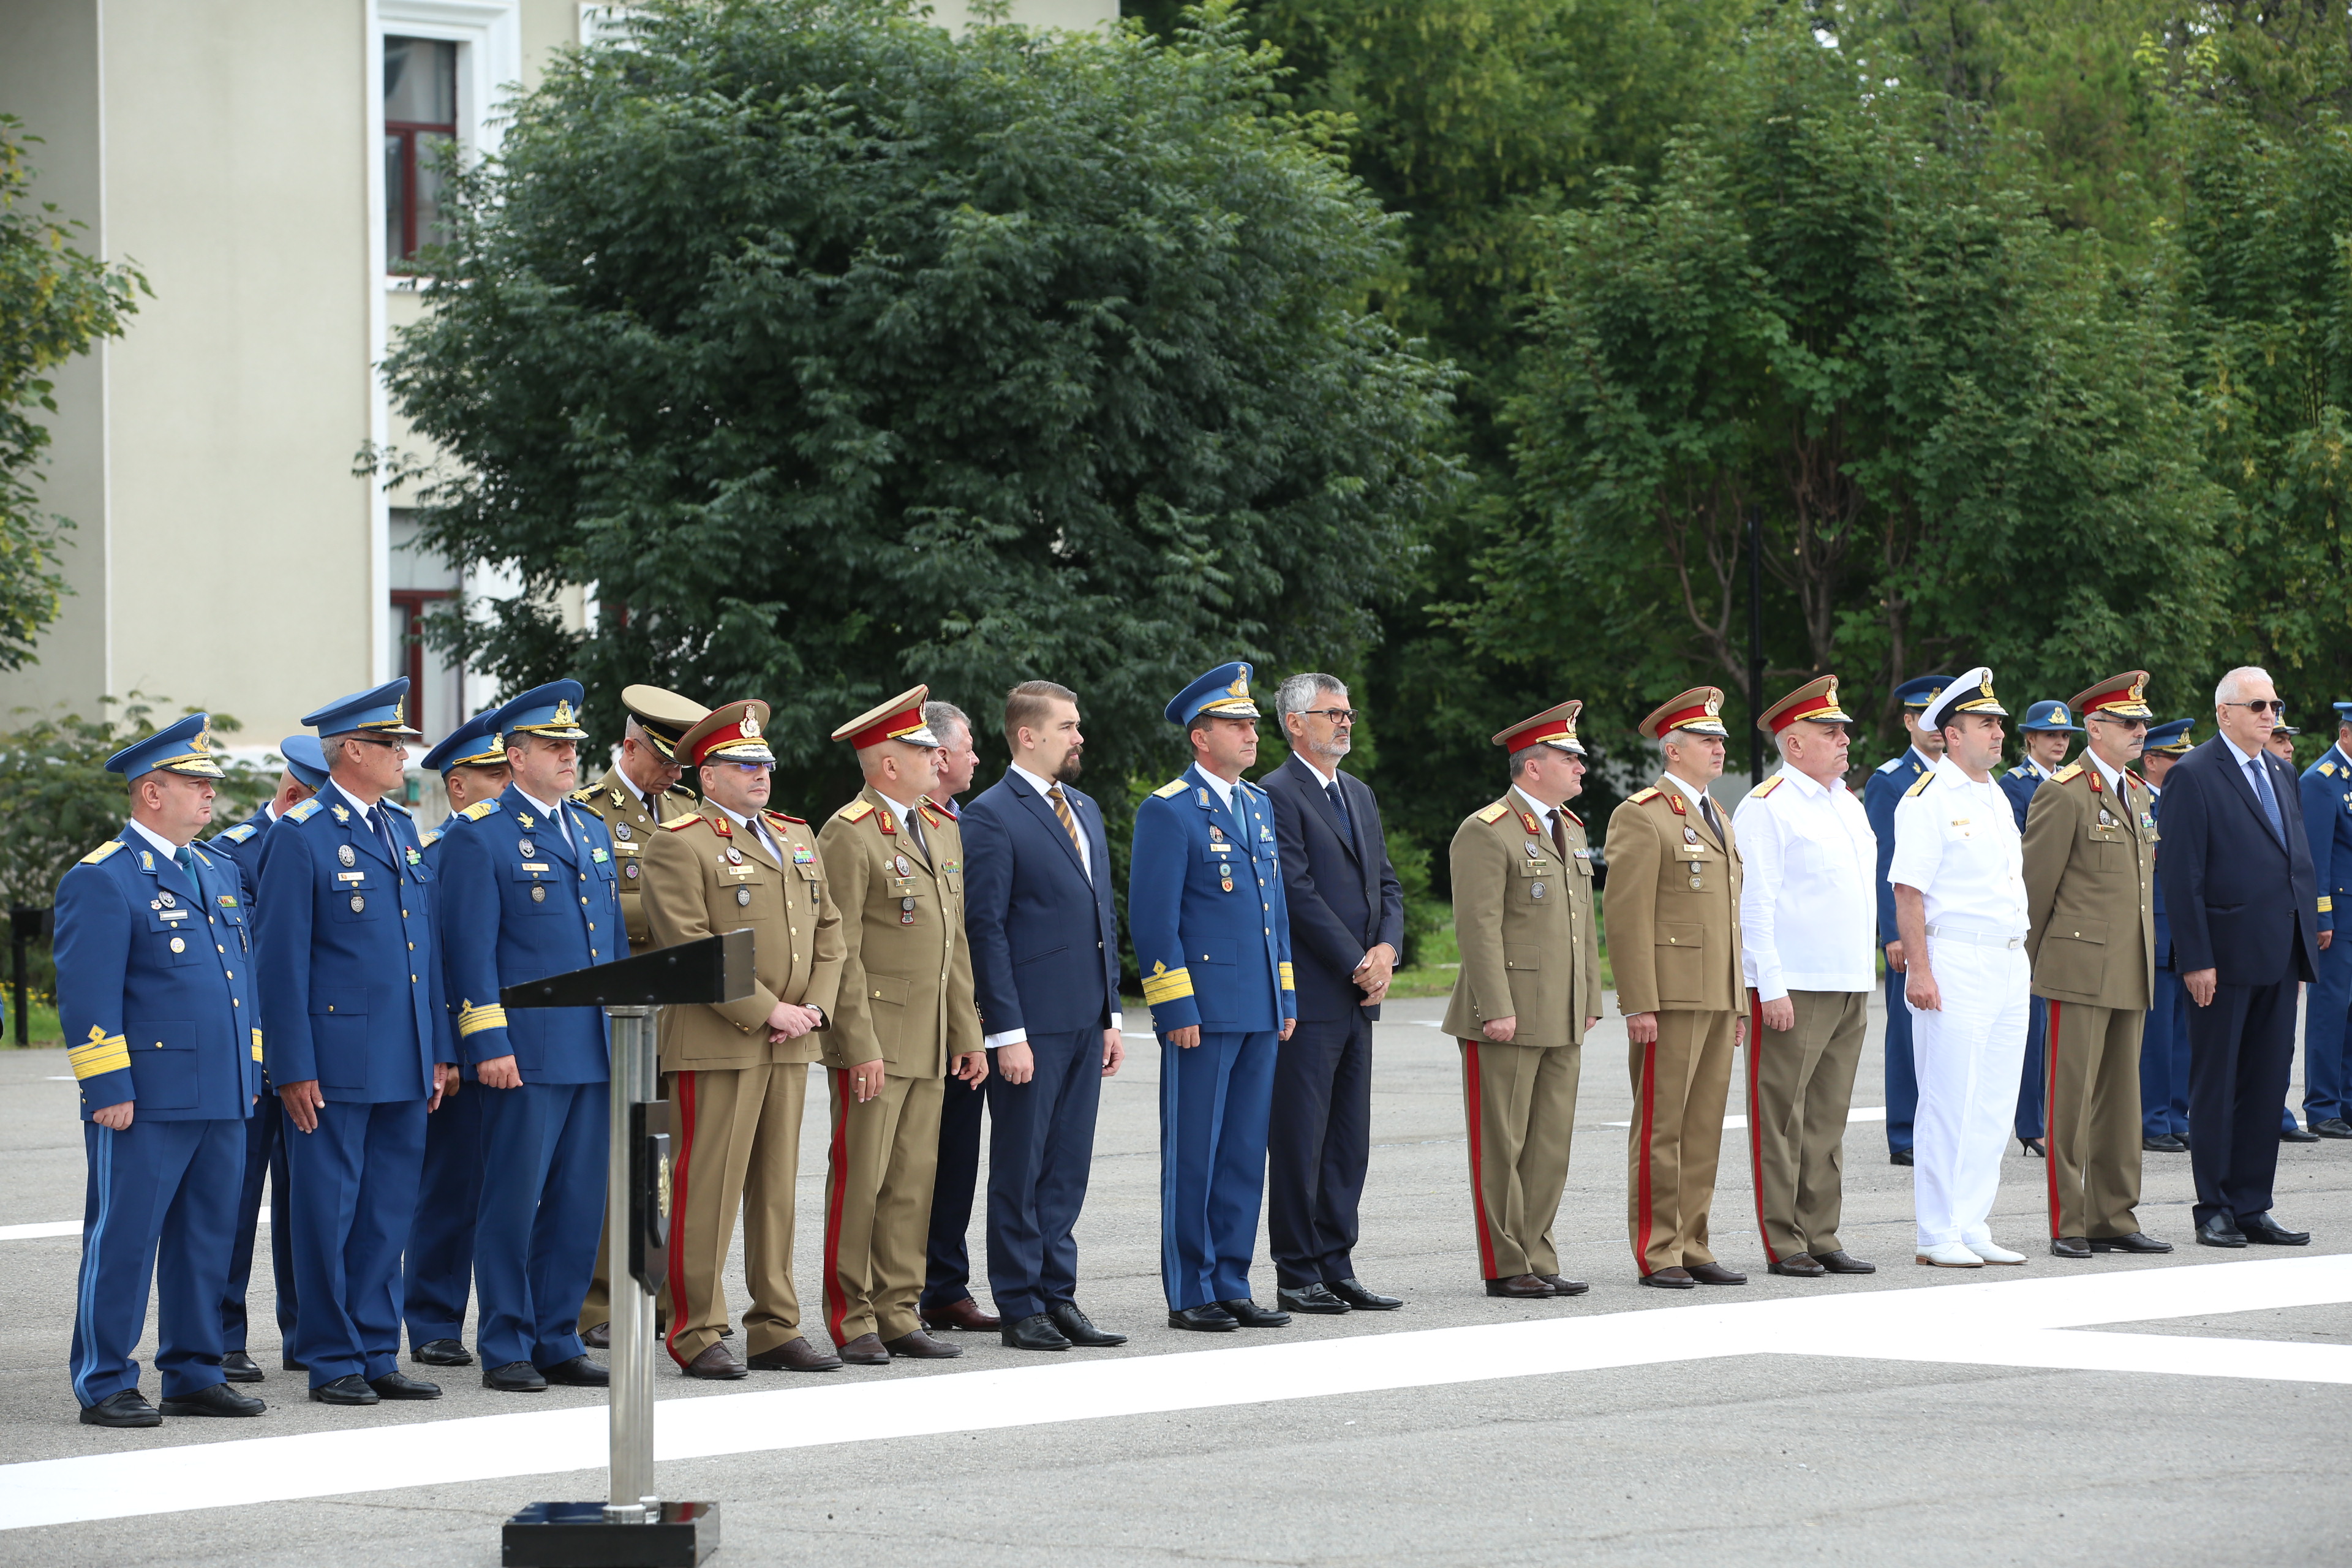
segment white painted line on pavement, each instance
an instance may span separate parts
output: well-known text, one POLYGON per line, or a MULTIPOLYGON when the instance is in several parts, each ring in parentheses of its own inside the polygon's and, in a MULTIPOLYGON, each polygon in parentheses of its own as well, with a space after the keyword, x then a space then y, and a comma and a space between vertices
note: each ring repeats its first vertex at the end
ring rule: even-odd
MULTIPOLYGON (((83 1232, 83 1221, 70 1220, 4 1226, 0 1226, 0 1242, 70 1237, 79 1237, 83 1232)), ((266 1203, 257 1217, 257 1225, 268 1226, 270 1216, 266 1203)))
MULTIPOLYGON (((1368 1333, 1355 1338, 1139 1356, 806 1388, 664 1400, 657 1405, 656 1457, 673 1460, 926 1436, 1754 1354, 1778 1354, 2245 1378, 2352 1385, 2352 1346, 2076 1331, 2097 1325, 2352 1301, 2352 1255, 2326 1255, 1655 1309, 1497 1325, 1368 1333)), ((595 1406, 253 1439, 190 1443, 0 1467, 0 1530, 597 1468, 606 1458, 606 1413, 595 1406)))

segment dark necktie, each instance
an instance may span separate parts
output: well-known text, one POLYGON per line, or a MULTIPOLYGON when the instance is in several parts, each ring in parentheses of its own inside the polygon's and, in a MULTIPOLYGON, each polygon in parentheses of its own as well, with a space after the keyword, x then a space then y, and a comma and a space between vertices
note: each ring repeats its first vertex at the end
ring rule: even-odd
POLYGON ((1343 791, 1336 776, 1325 786, 1342 826, 1349 837, 1352 842, 1353 831, 1352 819, 1346 802, 1343 791))
POLYGON ((1709 827, 1720 841, 1723 837, 1723 827, 1710 795, 1702 793, 1700 803, 1703 815, 1709 827))
POLYGON ((190 847, 184 846, 175 851, 174 859, 187 879, 191 888, 196 891, 200 902, 203 898, 202 885, 198 879, 194 852, 190 847))
POLYGON ((1082 860, 1085 860, 1085 846, 1060 784, 1055 782, 1048 790, 1048 798, 1058 819, 1071 839, 1082 860))
POLYGON ((2261 754, 2257 756, 2247 764, 2252 770, 2257 795, 2274 833, 2284 843, 2283 818, 2261 754))
POLYGON ((929 858, 927 841, 923 834, 919 814, 918 810, 906 813, 904 818, 908 834, 922 858, 928 863, 929 858))
POLYGON ((1570 857, 1570 853, 1562 812, 1556 808, 1549 813, 1551 839, 1559 857, 1563 864, 1570 857))
POLYGON ((397 873, 401 868, 401 858, 390 835, 385 812, 380 804, 363 813, 372 832, 397 873))

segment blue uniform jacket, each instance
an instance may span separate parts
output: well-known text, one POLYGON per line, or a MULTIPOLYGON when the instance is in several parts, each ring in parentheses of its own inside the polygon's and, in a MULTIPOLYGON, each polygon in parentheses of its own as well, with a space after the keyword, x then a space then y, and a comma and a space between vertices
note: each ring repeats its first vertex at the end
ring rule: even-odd
POLYGON ((572 841, 512 786, 499 795, 468 807, 450 820, 432 856, 448 993, 454 1006, 458 1044, 467 1068, 512 1054, 524 1083, 576 1084, 607 1081, 608 1053, 604 1014, 596 1008, 528 1009, 509 1016, 499 1002, 501 988, 628 956, 612 839, 601 819, 570 801, 559 803, 572 841))
POLYGON ((2352 884, 2352 764, 2338 748, 2333 746, 2300 775, 2299 785, 2305 830, 2317 880, 2318 897, 2317 930, 2333 931, 2333 907, 2352 884))
POLYGON ((1934 765, 1915 748, 1909 748, 1901 755, 1880 765, 1866 782, 1864 793, 1864 810, 1877 840, 1876 889, 1878 939, 1881 947, 1899 940, 1892 887, 1888 875, 1895 848, 1895 816, 1896 805, 1912 785, 1934 765))
POLYGON ((258 868, 263 847, 273 824, 266 803, 244 821, 215 835, 203 846, 215 861, 227 860, 233 868, 233 874, 241 879, 247 904, 249 909, 258 886, 258 868))
POLYGON ((1158 1033, 1197 1025, 1211 1033, 1272 1032, 1297 1016, 1286 896, 1280 879, 1271 806, 1263 790, 1244 781, 1234 784, 1232 810, 1223 805, 1197 765, 1146 799, 1138 813, 1130 864, 1129 919, 1144 988, 1158 1033))
POLYGON ((236 869, 196 848, 197 883, 127 824, 123 831, 68 871, 56 893, 55 953, 60 1020, 80 1089, 82 1114, 131 1100, 140 1121, 244 1120, 261 1087, 262 1021, 256 1005, 248 914, 236 869))
MULTIPOLYGON (((2155 880, 2154 894, 2155 961, 2159 971, 2172 968, 2171 938, 2162 879, 2159 875, 2155 880)), ((2158 823, 2160 829, 2162 790, 2149 784, 2150 816, 2158 823)), ((2163 850, 2159 831, 2158 841, 2153 852, 2159 860, 2163 850)))
POLYGON ((2000 788, 2011 805, 2020 833, 2023 832, 2027 814, 2032 798, 2042 784, 2053 775, 2030 760, 2022 760, 1997 780, 2000 788))
POLYGON ((316 1079, 329 1100, 377 1103, 431 1097, 435 1062, 457 1062, 429 897, 433 874, 406 809, 386 801, 385 817, 400 858, 395 865, 333 784, 283 815, 266 837, 257 898, 258 990, 262 1001, 266 1066, 278 1087, 316 1079))

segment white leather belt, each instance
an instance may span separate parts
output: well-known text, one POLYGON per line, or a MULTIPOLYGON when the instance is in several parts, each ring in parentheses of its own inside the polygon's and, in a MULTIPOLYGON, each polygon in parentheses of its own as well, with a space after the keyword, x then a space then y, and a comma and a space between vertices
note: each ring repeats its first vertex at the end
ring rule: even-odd
POLYGON ((2001 937, 1991 934, 1932 925, 1925 927, 1927 935, 1936 938, 1988 947, 2013 950, 2022 947, 2023 937, 2001 937))

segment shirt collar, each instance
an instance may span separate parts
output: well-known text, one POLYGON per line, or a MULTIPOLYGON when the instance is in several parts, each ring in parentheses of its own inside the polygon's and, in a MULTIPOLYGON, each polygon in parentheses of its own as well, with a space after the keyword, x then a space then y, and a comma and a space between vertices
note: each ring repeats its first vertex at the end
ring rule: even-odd
POLYGON ((2123 785, 2120 771, 2112 769, 2093 751, 2086 747, 2081 759, 2087 762, 2095 768, 2108 788, 2120 797, 2123 793, 2123 785))
POLYGON ((176 860, 181 847, 173 845, 169 841, 135 819, 131 819, 128 826, 134 829, 167 858, 176 860))
POLYGON ((616 766, 612 773, 613 779, 630 795, 651 815, 652 804, 649 793, 640 788, 627 774, 625 770, 616 766))
POLYGON ((1056 785, 1056 781, 1037 774, 1016 763, 1010 764, 1011 770, 1031 784, 1038 794, 1050 799, 1051 792, 1056 785))
POLYGON ((1665 781, 1677 788, 1695 805, 1700 805, 1707 794, 1704 789, 1696 787, 1670 773, 1662 773, 1662 776, 1665 781))
POLYGON ((1211 772, 1195 764, 1194 771, 1202 782, 1216 793, 1221 803, 1229 808, 1232 806, 1234 785, 1211 772))
POLYGON ((2259 748, 2256 752, 2249 753, 2239 748, 2233 739, 2224 731, 2220 737, 2227 747, 2233 752, 2242 767, 2254 762, 2256 756, 2263 754, 2259 748))
POLYGON ((1544 805, 1528 795, 1515 783, 1511 787, 1513 793, 1525 803, 1527 808, 1534 813, 1548 831, 1557 808, 1544 805))
POLYGON ((1830 784, 1822 784, 1792 765, 1784 765, 1779 772, 1788 780, 1788 784, 1812 797, 1826 798, 1847 787, 1842 778, 1834 778, 1830 784))
POLYGON ((915 815, 916 807, 888 795, 877 787, 874 787, 874 794, 895 811, 902 822, 908 820, 915 815))
POLYGON ((561 814, 557 807, 543 802, 530 795, 519 784, 509 786, 517 796, 537 809, 542 816, 550 820, 561 820, 561 814))
POLYGON ((373 820, 368 816, 374 808, 363 804, 343 788, 339 782, 330 778, 319 792, 321 796, 331 788, 348 804, 351 809, 358 813, 363 820, 373 820))

